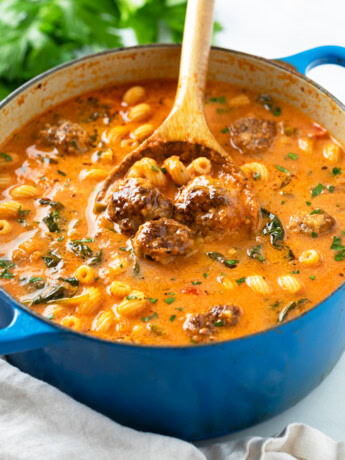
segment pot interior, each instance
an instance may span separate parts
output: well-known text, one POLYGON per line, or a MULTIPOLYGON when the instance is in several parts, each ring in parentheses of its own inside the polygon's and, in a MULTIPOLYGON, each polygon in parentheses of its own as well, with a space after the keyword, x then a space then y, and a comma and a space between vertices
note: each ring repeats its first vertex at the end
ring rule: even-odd
MULTIPOLYGON (((177 78, 179 66, 180 46, 154 45, 105 52, 82 59, 47 72, 28 83, 11 95, 1 104, 0 139, 1 143, 26 123, 43 112, 60 103, 88 91, 110 85, 162 78, 177 78)), ((344 108, 326 92, 310 81, 284 67, 285 64, 278 65, 271 61, 240 53, 217 48, 213 48, 210 57, 208 78, 250 88, 256 92, 267 93, 299 108, 306 114, 326 127, 340 142, 345 143, 345 132, 342 128, 345 118, 344 108)))

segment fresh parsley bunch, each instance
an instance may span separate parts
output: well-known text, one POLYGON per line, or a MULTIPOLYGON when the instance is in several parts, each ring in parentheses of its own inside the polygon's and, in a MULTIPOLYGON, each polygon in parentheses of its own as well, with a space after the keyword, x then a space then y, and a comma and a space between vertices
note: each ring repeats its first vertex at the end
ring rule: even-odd
POLYGON ((0 0, 0 100, 17 86, 38 74, 54 66, 82 55, 108 48, 123 46, 120 29, 129 28, 133 30, 139 44, 157 42, 161 32, 168 33, 173 41, 181 41, 182 37, 187 0, 0 0))

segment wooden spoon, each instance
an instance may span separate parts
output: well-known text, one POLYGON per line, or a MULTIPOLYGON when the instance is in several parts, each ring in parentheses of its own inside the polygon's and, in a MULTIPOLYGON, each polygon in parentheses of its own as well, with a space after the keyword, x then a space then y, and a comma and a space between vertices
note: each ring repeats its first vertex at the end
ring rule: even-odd
POLYGON ((231 157, 218 143, 210 131, 205 120, 203 104, 208 60, 211 43, 213 20, 214 0, 189 0, 187 7, 177 92, 173 108, 163 124, 145 141, 138 147, 124 158, 110 173, 97 197, 97 202, 106 198, 109 187, 117 180, 123 177, 134 163, 144 157, 154 158, 159 164, 172 155, 177 155, 183 163, 187 163, 200 156, 208 157, 214 166, 220 166, 226 174, 226 179, 239 189, 242 204, 246 215, 250 216, 250 228, 255 229, 259 223, 260 208, 253 194, 248 188, 246 180, 242 173, 234 163, 231 157))

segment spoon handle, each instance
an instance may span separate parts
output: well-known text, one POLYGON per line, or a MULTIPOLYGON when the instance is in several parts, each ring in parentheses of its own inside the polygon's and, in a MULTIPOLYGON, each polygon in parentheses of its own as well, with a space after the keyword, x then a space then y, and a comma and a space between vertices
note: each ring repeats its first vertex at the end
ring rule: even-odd
POLYGON ((184 30, 182 52, 180 66, 178 88, 176 99, 176 105, 181 105, 187 101, 189 106, 194 106, 195 109, 202 110, 203 102, 203 95, 206 79, 208 60, 211 43, 213 24, 213 20, 214 0, 189 0, 187 8, 184 30))

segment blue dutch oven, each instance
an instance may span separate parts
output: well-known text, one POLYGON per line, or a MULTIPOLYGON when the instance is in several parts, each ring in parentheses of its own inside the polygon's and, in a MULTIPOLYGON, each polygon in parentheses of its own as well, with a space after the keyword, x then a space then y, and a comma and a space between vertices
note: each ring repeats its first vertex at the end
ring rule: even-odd
MULTIPOLYGON (((122 424, 141 430, 155 432, 191 440, 198 440, 226 434, 263 421, 291 407, 313 390, 330 372, 340 357, 345 347, 345 286, 342 285, 322 302, 297 318, 263 332, 224 342, 204 345, 174 347, 164 346, 141 346, 107 341, 75 332, 55 324, 31 311, 1 289, 0 296, 0 354, 6 354, 9 361, 20 369, 55 386, 72 397, 122 424)), ((112 50, 77 60, 49 71, 27 83, 0 104, 0 141, 2 142, 25 123, 54 105, 89 90, 112 84, 157 78, 177 78, 180 52, 180 47, 163 45, 112 50)), ((255 91, 263 91, 295 105, 325 126, 337 138, 345 144, 345 114, 343 105, 323 89, 301 74, 315 66, 327 63, 345 65, 345 48, 331 46, 312 49, 277 61, 273 61, 219 48, 213 48, 210 57, 209 78, 251 87, 255 91)))

